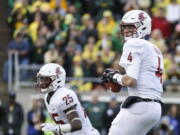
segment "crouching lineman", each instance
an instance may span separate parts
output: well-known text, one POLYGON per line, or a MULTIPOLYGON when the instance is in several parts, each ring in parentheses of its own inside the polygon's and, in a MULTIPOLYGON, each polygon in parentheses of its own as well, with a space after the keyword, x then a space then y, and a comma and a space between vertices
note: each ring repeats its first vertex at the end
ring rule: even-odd
POLYGON ((51 116, 56 124, 50 123, 44 123, 41 125, 44 132, 49 131, 54 132, 55 134, 62 135, 62 134, 69 135, 99 135, 99 132, 94 128, 92 126, 87 115, 85 113, 79 101, 75 92, 65 87, 66 73, 62 66, 61 66, 57 64, 50 63, 43 66, 42 66, 37 75, 37 86, 43 94, 44 92, 45 94, 44 100, 48 111, 51 116))

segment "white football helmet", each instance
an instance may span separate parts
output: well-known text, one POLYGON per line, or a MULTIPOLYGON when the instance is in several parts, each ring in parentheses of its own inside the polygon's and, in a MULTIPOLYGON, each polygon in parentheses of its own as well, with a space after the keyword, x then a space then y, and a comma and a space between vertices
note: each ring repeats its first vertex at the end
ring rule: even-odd
POLYGON ((37 88, 39 88, 42 93, 46 93, 50 92, 55 91, 59 88, 63 87, 65 84, 66 77, 66 73, 63 67, 58 64, 52 63, 48 63, 50 64, 46 64, 40 68, 39 72, 37 74, 37 88))
POLYGON ((145 36, 150 34, 151 32, 151 19, 149 15, 145 12, 141 10, 130 10, 132 11, 128 11, 123 17, 120 23, 121 34, 122 34, 125 40, 126 41, 131 38, 144 38, 145 36), (136 28, 132 31, 128 31, 132 33, 132 36, 126 36, 126 34, 124 32, 125 27, 127 27, 128 26, 133 26, 136 28))

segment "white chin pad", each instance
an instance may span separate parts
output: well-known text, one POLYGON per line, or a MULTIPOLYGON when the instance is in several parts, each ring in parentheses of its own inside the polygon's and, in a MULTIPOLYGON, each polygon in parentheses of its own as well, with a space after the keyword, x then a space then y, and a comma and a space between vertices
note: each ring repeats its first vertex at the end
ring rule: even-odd
POLYGON ((124 37, 125 41, 126 41, 132 38, 133 37, 124 37))
POLYGON ((46 89, 42 89, 41 87, 41 92, 43 93, 47 93, 48 91, 47 87, 46 89))

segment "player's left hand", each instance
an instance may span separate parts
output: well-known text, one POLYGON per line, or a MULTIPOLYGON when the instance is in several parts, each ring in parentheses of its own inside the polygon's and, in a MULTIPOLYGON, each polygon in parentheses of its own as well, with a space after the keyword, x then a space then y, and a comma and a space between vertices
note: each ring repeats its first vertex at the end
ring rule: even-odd
POLYGON ((41 124, 42 129, 41 130, 45 132, 49 132, 47 131, 53 132, 60 133, 60 127, 58 125, 50 123, 45 123, 41 124))
POLYGON ((108 68, 106 69, 104 70, 106 71, 104 71, 102 76, 101 79, 103 83, 108 82, 112 82, 117 83, 117 80, 112 77, 116 74, 120 74, 120 72, 116 70, 108 68))

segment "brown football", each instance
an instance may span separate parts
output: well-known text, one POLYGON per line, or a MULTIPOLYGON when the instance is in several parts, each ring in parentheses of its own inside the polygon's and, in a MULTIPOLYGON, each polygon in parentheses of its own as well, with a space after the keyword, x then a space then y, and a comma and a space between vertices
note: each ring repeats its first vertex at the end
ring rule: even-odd
POLYGON ((121 88, 121 87, 122 86, 117 83, 109 82, 105 82, 104 85, 106 88, 107 89, 109 89, 113 92, 120 92, 121 88))

